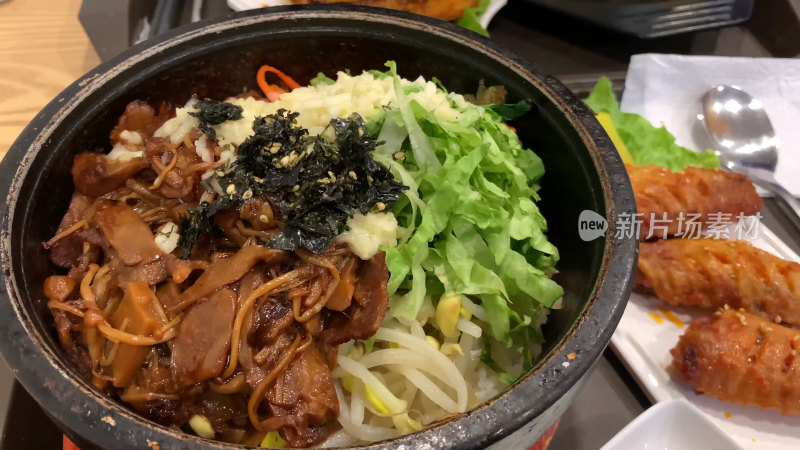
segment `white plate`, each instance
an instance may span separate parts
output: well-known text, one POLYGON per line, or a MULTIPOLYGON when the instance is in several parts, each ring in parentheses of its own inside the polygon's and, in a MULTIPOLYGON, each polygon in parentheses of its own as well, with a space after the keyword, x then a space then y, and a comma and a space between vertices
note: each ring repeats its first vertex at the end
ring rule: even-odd
MULTIPOLYGON (((227 0, 227 3, 230 8, 236 11, 259 8, 265 6, 272 6, 291 5, 291 0, 227 0)), ((484 13, 480 18, 480 23, 483 28, 486 29, 493 18, 501 8, 507 4, 507 0, 492 0, 484 13)))
POLYGON ((701 412, 685 400, 671 400, 658 403, 640 415, 624 428, 600 450, 728 450, 740 448, 737 444, 728 437, 701 412))
MULTIPOLYGON (((695 406, 741 446, 746 449, 788 450, 800 448, 800 417, 783 416, 777 411, 759 409, 755 407, 743 407, 736 404, 723 402, 711 397, 695 394, 694 390, 686 384, 672 379, 667 370, 672 361, 669 350, 674 347, 686 328, 680 328, 665 318, 660 310, 671 312, 686 325, 694 318, 708 315, 708 311, 689 308, 672 307, 654 297, 633 293, 618 327, 611 340, 611 345, 654 403, 676 399, 686 399, 695 406), (656 314, 664 321, 657 324, 650 314, 656 314)), ((751 241, 754 245, 787 260, 800 261, 799 257, 761 223, 757 239, 751 241)))

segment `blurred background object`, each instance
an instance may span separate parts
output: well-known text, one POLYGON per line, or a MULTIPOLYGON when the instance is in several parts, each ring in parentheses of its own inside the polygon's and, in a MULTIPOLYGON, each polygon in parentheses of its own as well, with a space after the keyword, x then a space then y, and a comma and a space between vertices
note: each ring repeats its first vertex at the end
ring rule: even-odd
MULTIPOLYGON (((609 76, 617 90, 621 90, 630 56, 640 53, 667 53, 701 55, 764 57, 794 57, 800 55, 800 0, 767 0, 759 2, 752 0, 511 0, 493 19, 488 28, 492 38, 556 76, 579 93, 587 93, 601 74, 609 76), (641 24, 684 24, 668 27, 671 33, 650 34, 645 38, 631 30, 624 34, 619 26, 622 19, 641 24)), ((171 28, 199 19, 219 17, 231 13, 227 0, 84 0, 80 13, 80 20, 101 58, 105 60, 117 54, 144 37, 156 35, 171 28)), ((272 4, 284 2, 273 0, 272 4)))
POLYGON ((743 22, 750 18, 755 0, 528 0, 607 27, 644 38, 664 36, 720 27, 743 22))

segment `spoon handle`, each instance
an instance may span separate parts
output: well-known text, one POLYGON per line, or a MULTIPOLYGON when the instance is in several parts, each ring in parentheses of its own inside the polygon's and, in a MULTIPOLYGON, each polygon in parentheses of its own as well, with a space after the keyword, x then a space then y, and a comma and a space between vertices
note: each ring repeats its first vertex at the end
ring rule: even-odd
POLYGON ((773 179, 765 179, 759 176, 754 176, 750 174, 752 181, 756 184, 770 191, 776 195, 776 198, 780 199, 784 205, 784 209, 794 213, 793 221, 799 232, 800 230, 800 201, 796 198, 784 187, 773 179))

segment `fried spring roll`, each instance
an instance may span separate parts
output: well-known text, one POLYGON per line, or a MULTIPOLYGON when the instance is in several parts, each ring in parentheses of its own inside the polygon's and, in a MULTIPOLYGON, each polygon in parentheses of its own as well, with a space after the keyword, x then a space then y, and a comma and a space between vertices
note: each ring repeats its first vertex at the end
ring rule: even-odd
POLYGON ((641 220, 640 241, 652 238, 663 238, 689 232, 685 221, 692 218, 705 229, 702 225, 713 221, 709 215, 719 213, 728 215, 727 220, 735 222, 740 215, 749 216, 762 210, 763 204, 748 176, 730 172, 690 167, 680 172, 673 172, 667 169, 655 166, 636 166, 626 165, 629 175, 641 220))
POLYGON ((671 353, 673 357, 672 367, 675 376, 687 382, 699 393, 747 406, 753 405, 765 409, 776 409, 785 415, 800 415, 800 359, 797 354, 800 343, 800 331, 775 324, 753 315, 733 310, 724 310, 711 316, 694 320, 671 353))
POLYGON ((635 283, 638 291, 651 291, 662 300, 672 305, 718 308, 728 305, 736 309, 743 308, 749 312, 800 327, 800 264, 787 261, 755 247, 745 241, 737 241, 702 239, 673 239, 640 243, 638 272, 635 283))

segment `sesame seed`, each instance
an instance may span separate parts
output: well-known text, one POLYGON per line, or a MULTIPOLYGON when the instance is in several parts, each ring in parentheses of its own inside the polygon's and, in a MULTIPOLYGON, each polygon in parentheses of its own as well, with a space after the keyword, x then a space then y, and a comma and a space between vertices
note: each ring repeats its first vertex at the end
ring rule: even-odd
POLYGON ((263 214, 259 216, 259 220, 264 223, 268 223, 269 222, 269 218, 265 215, 263 214))
POLYGON ((225 172, 222 170, 218 170, 214 173, 219 177, 221 177, 225 176, 225 172))
POLYGON ((723 308, 726 310, 729 310, 730 308, 730 306, 726 303, 723 308))
POLYGON ((357 176, 355 172, 351 170, 351 171, 348 172, 348 174, 353 180, 357 180, 357 176))
POLYGON ((401 160, 405 155, 405 153, 401 151, 399 151, 394 154, 394 158, 397 160, 401 160))
POLYGON ((236 193, 236 188, 234 184, 229 184, 226 189, 226 193, 230 195, 232 195, 236 193))
POLYGON ((382 202, 378 202, 376 203, 376 207, 379 211, 383 211, 386 207, 386 205, 382 202))
POLYGON ((247 200, 253 197, 253 193, 251 189, 248 189, 243 193, 242 198, 245 200, 247 200))
POLYGON ((292 190, 296 193, 299 192, 300 188, 300 186, 298 185, 294 185, 292 190))
POLYGON ((281 158, 280 163, 281 165, 285 166, 289 164, 289 155, 286 155, 281 158))
POLYGON ((782 322, 782 319, 780 315, 776 315, 774 319, 774 322, 779 324, 780 323, 782 322))
POLYGON ((276 142, 272 144, 269 150, 271 154, 275 154, 279 152, 282 147, 282 144, 278 142, 276 142))
POLYGON ((367 177, 367 181, 370 186, 373 183, 373 179, 369 174, 367 177))
POLYGON ((335 175, 332 171, 328 171, 328 174, 331 180, 331 181, 335 182, 336 181, 336 177, 335 175))

